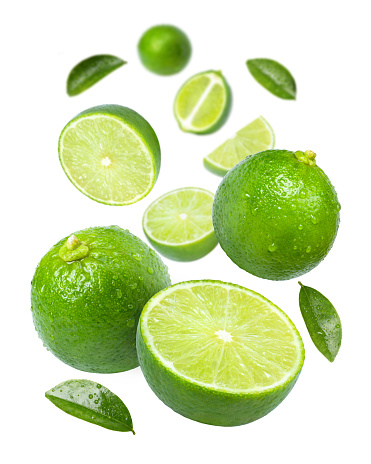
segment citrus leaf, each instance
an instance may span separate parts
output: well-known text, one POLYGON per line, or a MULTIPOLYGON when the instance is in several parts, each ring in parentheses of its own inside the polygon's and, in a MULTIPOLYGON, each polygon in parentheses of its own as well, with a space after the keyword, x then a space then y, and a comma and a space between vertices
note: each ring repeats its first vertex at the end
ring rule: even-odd
POLYGON ((130 431, 135 434, 130 414, 127 408, 120 398, 105 387, 95 382, 88 380, 74 380, 76 379, 63 382, 46 392, 45 395, 52 403, 65 412, 75 417, 111 430, 126 432, 130 431))
POLYGON ((333 362, 341 346, 342 332, 340 317, 332 304, 326 297, 316 290, 310 287, 305 286, 299 281, 301 287, 299 295, 299 304, 302 315, 310 336, 317 349, 331 362, 333 362))
POLYGON ((111 55, 94 55, 78 63, 71 71, 67 80, 67 94, 70 96, 75 96, 83 92, 112 72, 126 63, 126 62, 115 56, 111 55))
POLYGON ((250 72, 257 82, 270 92, 276 96, 283 99, 291 99, 295 100, 296 96, 296 84, 294 79, 290 72, 282 65, 276 61, 269 59, 249 59, 246 63, 250 72))

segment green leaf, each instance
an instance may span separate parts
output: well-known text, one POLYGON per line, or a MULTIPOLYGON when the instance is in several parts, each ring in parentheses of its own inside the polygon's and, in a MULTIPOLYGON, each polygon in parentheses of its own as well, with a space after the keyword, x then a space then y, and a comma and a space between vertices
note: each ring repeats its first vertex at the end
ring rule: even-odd
POLYGON ((299 303, 301 312, 311 338, 318 350, 331 362, 333 362, 341 346, 342 334, 342 328, 340 318, 334 307, 326 297, 316 290, 310 287, 305 286, 299 281, 301 287, 299 295, 299 303))
POLYGON ((61 383, 45 393, 45 395, 52 403, 65 412, 75 417, 111 430, 125 432, 130 431, 135 434, 130 414, 127 408, 120 398, 105 387, 95 382, 88 380, 69 380, 61 383))
POLYGON ((67 80, 67 92, 69 96, 75 96, 81 93, 112 72, 126 63, 126 62, 115 56, 111 55, 94 55, 78 63, 71 71, 67 80))
POLYGON ((283 99, 291 99, 295 100, 296 96, 296 84, 294 79, 290 72, 282 65, 276 61, 269 59, 249 59, 246 63, 250 72, 257 82, 261 84, 266 89, 276 96, 283 99))

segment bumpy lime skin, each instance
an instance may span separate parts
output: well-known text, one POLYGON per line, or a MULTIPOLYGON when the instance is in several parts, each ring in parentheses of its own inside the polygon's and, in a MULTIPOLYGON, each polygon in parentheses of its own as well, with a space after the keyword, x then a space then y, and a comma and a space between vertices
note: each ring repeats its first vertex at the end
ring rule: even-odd
POLYGON ((325 173, 317 166, 311 166, 299 161, 291 151, 279 150, 268 150, 248 157, 239 163, 226 174, 216 192, 213 205, 213 225, 218 240, 222 248, 234 263, 251 274, 265 279, 276 280, 287 280, 303 275, 318 265, 326 256, 330 250, 336 237, 340 221, 340 207, 335 190, 325 173))
POLYGON ((171 75, 180 72, 188 64, 191 54, 191 44, 187 36, 183 31, 176 27, 171 25, 158 25, 147 30, 142 36, 138 44, 138 52, 143 65, 152 72, 161 75, 171 75))
POLYGON ((59 250, 69 237, 64 238, 51 248, 37 266, 32 282, 31 298, 33 321, 39 336, 47 349, 63 362, 82 371, 104 373, 122 372, 138 366, 135 338, 138 321, 145 303, 158 291, 170 285, 170 278, 166 267, 158 255, 137 237, 117 226, 88 228, 75 233, 78 239, 87 243, 90 249, 89 253, 85 258, 71 262, 65 262, 59 256, 59 250))

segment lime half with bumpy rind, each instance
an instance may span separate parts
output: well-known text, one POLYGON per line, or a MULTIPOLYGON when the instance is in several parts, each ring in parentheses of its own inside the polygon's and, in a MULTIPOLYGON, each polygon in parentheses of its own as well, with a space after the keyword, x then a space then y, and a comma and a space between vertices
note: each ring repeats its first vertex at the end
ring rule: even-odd
POLYGON ((304 347, 300 336, 293 323, 283 311, 259 294, 238 285, 210 280, 201 280, 178 283, 160 292, 149 300, 142 312, 137 333, 137 347, 140 366, 149 385, 157 396, 167 405, 180 414, 196 421, 218 426, 236 426, 254 421, 266 415, 282 402, 291 390, 298 378, 304 362, 304 347))
POLYGON ((156 250, 166 257, 178 261, 191 261, 202 258, 218 245, 212 223, 212 207, 214 196, 211 192, 204 189, 192 187, 187 187, 168 192, 153 202, 146 210, 143 217, 143 229, 149 241, 156 250))
POLYGON ((73 185, 90 198, 98 202, 110 205, 129 205, 142 199, 151 191, 157 179, 160 170, 161 158, 160 146, 156 134, 148 122, 140 115, 132 109, 118 105, 102 105, 87 109, 76 116, 63 129, 59 139, 59 158, 63 169, 73 185))
POLYGON ((185 82, 176 95, 174 106, 174 113, 180 128, 184 131, 199 134, 206 134, 214 132, 220 128, 226 121, 230 112, 231 106, 231 92, 226 80, 220 71, 206 71, 193 76, 185 82))
POLYGON ((233 167, 248 156, 274 147, 275 139, 273 130, 267 121, 261 116, 256 119, 241 129, 233 136, 227 140, 204 159, 204 166, 211 172, 218 175, 223 176, 233 167))

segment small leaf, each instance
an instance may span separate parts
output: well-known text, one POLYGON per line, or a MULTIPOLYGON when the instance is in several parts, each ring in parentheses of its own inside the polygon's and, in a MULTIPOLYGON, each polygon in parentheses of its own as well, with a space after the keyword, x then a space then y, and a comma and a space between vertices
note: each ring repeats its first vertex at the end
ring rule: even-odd
POLYGON ((135 434, 130 414, 127 408, 120 398, 105 387, 95 382, 88 380, 69 380, 61 383, 45 393, 46 398, 47 398, 60 409, 69 414, 78 418, 111 430, 125 432, 130 431, 135 434))
POLYGON ((246 63, 250 72, 257 82, 261 84, 266 89, 276 96, 283 99, 291 99, 295 100, 296 96, 296 84, 294 79, 290 72, 282 65, 276 61, 269 59, 249 59, 246 63))
POLYGON ((126 62, 115 56, 111 55, 94 55, 78 63, 71 71, 67 80, 67 92, 69 96, 74 96, 83 92, 92 86, 97 82, 112 72, 126 63, 126 62))
POLYGON ((341 346, 342 334, 342 330, 340 318, 334 307, 326 297, 313 288, 304 286, 300 281, 299 283, 301 287, 299 295, 299 303, 301 312, 311 338, 318 350, 331 362, 333 362, 341 346))

